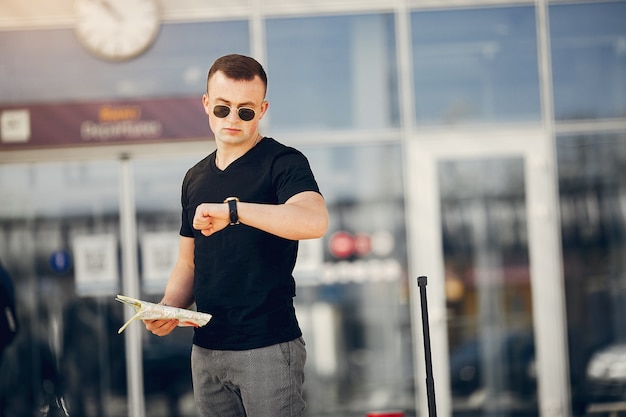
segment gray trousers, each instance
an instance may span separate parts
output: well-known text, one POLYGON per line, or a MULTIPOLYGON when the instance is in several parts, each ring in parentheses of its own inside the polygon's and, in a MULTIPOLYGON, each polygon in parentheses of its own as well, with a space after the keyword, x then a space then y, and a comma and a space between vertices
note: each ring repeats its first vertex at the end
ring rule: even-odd
POLYGON ((301 337, 291 341, 257 349, 238 351, 226 351, 205 349, 194 345, 192 349, 191 363, 195 401, 203 417, 302 417, 305 406, 302 394, 306 356, 305 344, 301 337))

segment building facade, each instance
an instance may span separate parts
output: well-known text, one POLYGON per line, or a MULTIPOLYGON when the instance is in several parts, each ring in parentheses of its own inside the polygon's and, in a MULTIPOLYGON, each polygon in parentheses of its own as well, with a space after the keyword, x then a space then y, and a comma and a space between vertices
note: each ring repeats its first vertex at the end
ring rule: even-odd
POLYGON ((252 55, 264 64, 269 74, 269 110, 260 132, 302 150, 309 159, 332 214, 330 228, 324 239, 302 242, 294 275, 298 284, 296 306, 308 349, 306 392, 308 417, 352 417, 378 410, 402 409, 407 415, 428 415, 423 336, 417 276, 428 276, 430 337, 438 415, 443 416, 579 416, 622 409, 626 393, 624 304, 626 287, 626 1, 499 0, 232 0, 228 2, 180 1, 3 1, 0 9, 0 258, 15 280, 21 333, 3 357, 0 404, 7 415, 38 415, 40 408, 62 397, 74 416, 194 416, 188 362, 191 334, 184 328, 168 339, 153 337, 136 324, 119 336, 116 331, 132 313, 113 299, 117 293, 158 301, 177 251, 181 181, 187 169, 215 148, 201 105, 209 65, 219 56, 232 52, 252 55), (133 18, 132 32, 111 43, 116 23, 133 18))

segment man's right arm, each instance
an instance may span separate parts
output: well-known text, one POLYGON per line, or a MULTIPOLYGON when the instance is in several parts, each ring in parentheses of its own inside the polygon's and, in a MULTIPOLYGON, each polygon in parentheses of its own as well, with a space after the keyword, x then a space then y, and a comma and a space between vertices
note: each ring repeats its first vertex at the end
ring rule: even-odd
MULTIPOLYGON (((188 308, 193 304, 194 300, 193 295, 194 273, 194 238, 181 236, 178 258, 167 284, 164 295, 161 301, 162 304, 175 307, 188 308)), ((147 330, 159 336, 164 336, 170 333, 178 324, 178 320, 146 320, 144 322, 147 330)))

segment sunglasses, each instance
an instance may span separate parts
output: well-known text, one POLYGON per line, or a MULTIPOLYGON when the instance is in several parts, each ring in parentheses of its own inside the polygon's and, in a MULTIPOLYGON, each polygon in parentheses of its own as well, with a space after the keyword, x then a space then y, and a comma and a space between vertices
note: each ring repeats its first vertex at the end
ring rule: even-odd
MULTIPOLYGON (((236 109, 239 118, 243 121, 247 122, 253 120, 255 116, 255 110, 250 108, 244 107, 240 107, 236 109)), ((224 105, 219 104, 214 106, 213 113, 216 117, 221 118, 225 118, 229 115, 231 111, 231 107, 224 105)))

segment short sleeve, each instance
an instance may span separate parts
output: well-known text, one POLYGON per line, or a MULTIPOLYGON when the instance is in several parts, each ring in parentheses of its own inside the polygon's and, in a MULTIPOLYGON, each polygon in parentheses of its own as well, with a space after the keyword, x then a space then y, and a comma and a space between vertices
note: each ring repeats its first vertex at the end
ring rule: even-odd
POLYGON ((194 235, 189 217, 188 197, 187 196, 188 181, 190 174, 189 171, 184 178, 181 190, 181 222, 180 235, 186 237, 194 237, 194 235))
POLYGON ((285 203, 290 198, 299 193, 307 191, 321 192, 315 179, 307 159, 302 153, 292 148, 286 148, 286 150, 278 155, 274 162, 272 170, 272 181, 275 186, 279 204, 285 203))

